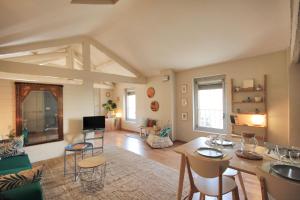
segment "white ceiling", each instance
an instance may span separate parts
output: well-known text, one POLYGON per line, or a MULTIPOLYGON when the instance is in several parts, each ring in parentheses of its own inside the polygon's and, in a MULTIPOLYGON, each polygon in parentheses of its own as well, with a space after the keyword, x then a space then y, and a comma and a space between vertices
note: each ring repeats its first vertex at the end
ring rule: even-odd
POLYGON ((70 4, 70 0, 0 0, 0 46, 4 46, 43 40, 52 39, 84 34, 92 36, 109 49, 125 60, 139 71, 148 76, 157 74, 160 70, 170 68, 180 70, 269 53, 285 49, 289 46, 290 38, 290 0, 228 0, 224 1, 216 0, 120 0, 116 5, 82 5, 70 4))

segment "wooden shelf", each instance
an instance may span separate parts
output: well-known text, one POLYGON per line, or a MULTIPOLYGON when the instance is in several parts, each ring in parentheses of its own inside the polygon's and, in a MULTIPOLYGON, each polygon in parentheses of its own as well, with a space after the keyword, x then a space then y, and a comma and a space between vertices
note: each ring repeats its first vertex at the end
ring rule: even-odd
POLYGON ((256 126, 252 125, 254 126, 243 124, 231 124, 234 126, 247 127, 260 128, 267 128, 264 126, 256 126))
POLYGON ((263 79, 260 81, 253 79, 256 83, 255 83, 254 87, 248 88, 242 88, 238 85, 234 85, 234 79, 231 79, 231 104, 232 114, 241 119, 240 124, 232 124, 231 127, 233 133, 239 132, 243 132, 246 128, 255 128, 252 131, 256 133, 263 134, 262 138, 267 141, 268 135, 268 121, 267 98, 267 75, 263 75, 263 79), (247 121, 249 120, 246 115, 265 115, 265 122, 263 126, 246 125, 252 123, 247 121), (263 100, 259 102, 255 102, 254 100, 256 96, 260 96, 263 100), (255 85, 258 86, 258 83, 261 87, 261 90, 256 90, 255 85), (239 89, 238 91, 234 90, 238 87, 239 89), (251 101, 245 101, 249 99, 249 97, 251 101), (258 111, 258 113, 255 112, 258 111))
POLYGON ((231 102, 234 104, 257 104, 264 103, 264 101, 259 102, 255 102, 254 101, 250 102, 231 102))
POLYGON ((237 91, 234 89, 231 90, 235 93, 253 92, 264 92, 263 88, 262 90, 249 89, 245 89, 241 88, 239 89, 241 90, 237 91))
POLYGON ((266 113, 265 112, 261 113, 260 111, 260 113, 250 112, 242 112, 238 113, 233 113, 231 114, 238 115, 244 115, 242 114, 247 115, 266 115, 266 113))

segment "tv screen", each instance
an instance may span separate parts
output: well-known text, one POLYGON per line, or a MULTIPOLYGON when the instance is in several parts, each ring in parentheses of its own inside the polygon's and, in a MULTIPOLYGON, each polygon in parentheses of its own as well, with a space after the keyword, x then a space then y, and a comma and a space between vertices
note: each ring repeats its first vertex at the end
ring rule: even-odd
POLYGON ((105 127, 105 116, 89 116, 87 117, 83 117, 83 130, 91 130, 104 129, 105 127))

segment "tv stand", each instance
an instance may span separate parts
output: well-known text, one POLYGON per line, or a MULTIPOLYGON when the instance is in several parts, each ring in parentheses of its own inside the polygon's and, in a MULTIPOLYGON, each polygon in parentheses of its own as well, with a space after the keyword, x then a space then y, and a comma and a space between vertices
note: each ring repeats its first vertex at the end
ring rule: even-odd
POLYGON ((101 129, 89 130, 83 130, 84 138, 84 142, 91 141, 89 142, 94 141, 101 140, 101 146, 96 147, 98 146, 93 145, 93 149, 101 149, 103 153, 104 141, 104 136, 105 128, 101 129), (94 137, 87 137, 87 134, 91 133, 94 132, 94 137))

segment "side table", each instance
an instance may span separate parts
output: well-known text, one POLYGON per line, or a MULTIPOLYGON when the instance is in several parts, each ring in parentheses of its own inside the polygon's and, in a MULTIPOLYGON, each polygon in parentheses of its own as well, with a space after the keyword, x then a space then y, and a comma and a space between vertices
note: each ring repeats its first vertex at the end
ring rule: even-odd
POLYGON ((65 147, 64 152, 64 177, 67 173, 66 172, 66 160, 67 152, 73 152, 74 158, 74 172, 70 174, 74 174, 74 179, 76 182, 77 176, 77 153, 81 153, 81 159, 85 158, 84 157, 84 152, 91 149, 92 151, 92 156, 93 154, 93 144, 91 143, 85 142, 81 142, 79 143, 71 144, 65 147))
POLYGON ((82 188, 83 191, 93 193, 97 191, 102 189, 104 186, 104 181, 106 173, 106 160, 104 156, 93 156, 95 157, 91 157, 81 160, 78 164, 80 172, 79 173, 79 178, 82 188))

